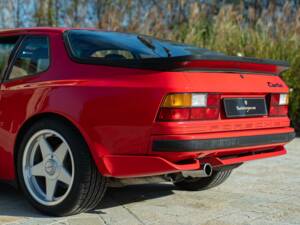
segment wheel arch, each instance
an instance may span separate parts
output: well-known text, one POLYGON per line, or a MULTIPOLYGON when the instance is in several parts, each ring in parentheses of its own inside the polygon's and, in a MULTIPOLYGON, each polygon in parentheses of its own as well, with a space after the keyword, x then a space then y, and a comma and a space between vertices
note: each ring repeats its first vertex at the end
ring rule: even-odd
POLYGON ((15 139, 14 148, 13 153, 14 151, 14 163, 15 177, 17 177, 17 171, 16 167, 17 167, 18 152, 22 139, 23 136, 30 127, 35 123, 41 120, 48 119, 55 119, 67 124, 74 129, 75 133, 76 132, 82 137, 86 144, 89 149, 88 150, 89 153, 100 171, 104 167, 99 167, 99 161, 97 164, 95 160, 96 159, 94 154, 93 154, 91 141, 88 140, 88 136, 84 134, 84 133, 75 122, 65 116, 58 113, 48 112, 44 112, 34 115, 26 120, 21 126, 18 131, 15 139))

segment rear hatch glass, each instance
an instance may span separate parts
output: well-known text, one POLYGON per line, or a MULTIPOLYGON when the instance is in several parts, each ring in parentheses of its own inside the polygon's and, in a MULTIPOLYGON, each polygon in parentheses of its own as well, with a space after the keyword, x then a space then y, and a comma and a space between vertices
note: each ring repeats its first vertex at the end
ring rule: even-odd
POLYGON ((200 48, 190 45, 182 44, 164 40, 157 39, 149 36, 116 32, 110 32, 95 30, 69 30, 64 33, 66 45, 71 58, 80 63, 139 68, 146 69, 169 71, 194 70, 202 71, 243 72, 254 72, 266 74, 279 74, 287 68, 288 64, 282 61, 266 60, 252 58, 231 56, 227 56, 221 53, 209 50, 204 48, 200 48))

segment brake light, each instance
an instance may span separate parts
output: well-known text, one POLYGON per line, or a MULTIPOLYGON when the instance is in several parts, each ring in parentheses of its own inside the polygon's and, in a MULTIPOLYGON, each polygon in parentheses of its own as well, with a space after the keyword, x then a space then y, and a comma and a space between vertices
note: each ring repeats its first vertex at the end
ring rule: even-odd
POLYGON ((219 107, 220 103, 220 94, 192 93, 178 93, 176 94, 171 94, 167 95, 163 102, 159 111, 158 117, 158 121, 178 121, 199 120, 211 120, 218 119, 220 111, 219 107))
POLYGON ((288 114, 288 108, 289 98, 288 94, 272 94, 271 97, 269 113, 270 116, 287 116, 288 114))

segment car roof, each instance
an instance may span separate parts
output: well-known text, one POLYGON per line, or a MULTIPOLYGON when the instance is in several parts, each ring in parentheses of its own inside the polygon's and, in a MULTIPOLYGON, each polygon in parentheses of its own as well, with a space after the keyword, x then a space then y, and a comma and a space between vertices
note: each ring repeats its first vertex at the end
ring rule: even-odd
POLYGON ((59 27, 32 27, 30 28, 22 28, 4 29, 0 29, 0 35, 12 35, 17 34, 34 33, 63 33, 64 31, 73 29, 75 28, 59 27))

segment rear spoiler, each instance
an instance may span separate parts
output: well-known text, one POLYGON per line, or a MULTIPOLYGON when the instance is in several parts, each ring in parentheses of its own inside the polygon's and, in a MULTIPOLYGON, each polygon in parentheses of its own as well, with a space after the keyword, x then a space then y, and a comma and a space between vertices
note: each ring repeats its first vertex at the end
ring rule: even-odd
POLYGON ((261 59, 245 57, 232 56, 228 56, 220 54, 205 54, 201 55, 192 55, 172 57, 147 58, 139 59, 99 59, 91 57, 92 58, 83 59, 71 58, 79 63, 95 64, 100 65, 113 66, 131 68, 165 71, 197 71, 222 72, 245 73, 250 73, 278 75, 285 71, 289 68, 289 64, 285 61, 281 61, 265 59, 261 59))
POLYGON ((151 59, 145 59, 140 61, 142 61, 140 65, 145 68, 161 70, 166 71, 202 71, 225 72, 248 73, 254 73, 278 75, 287 70, 288 70, 289 66, 288 62, 274 60, 232 56, 218 55, 205 55, 203 56, 184 56, 167 58, 151 59))

